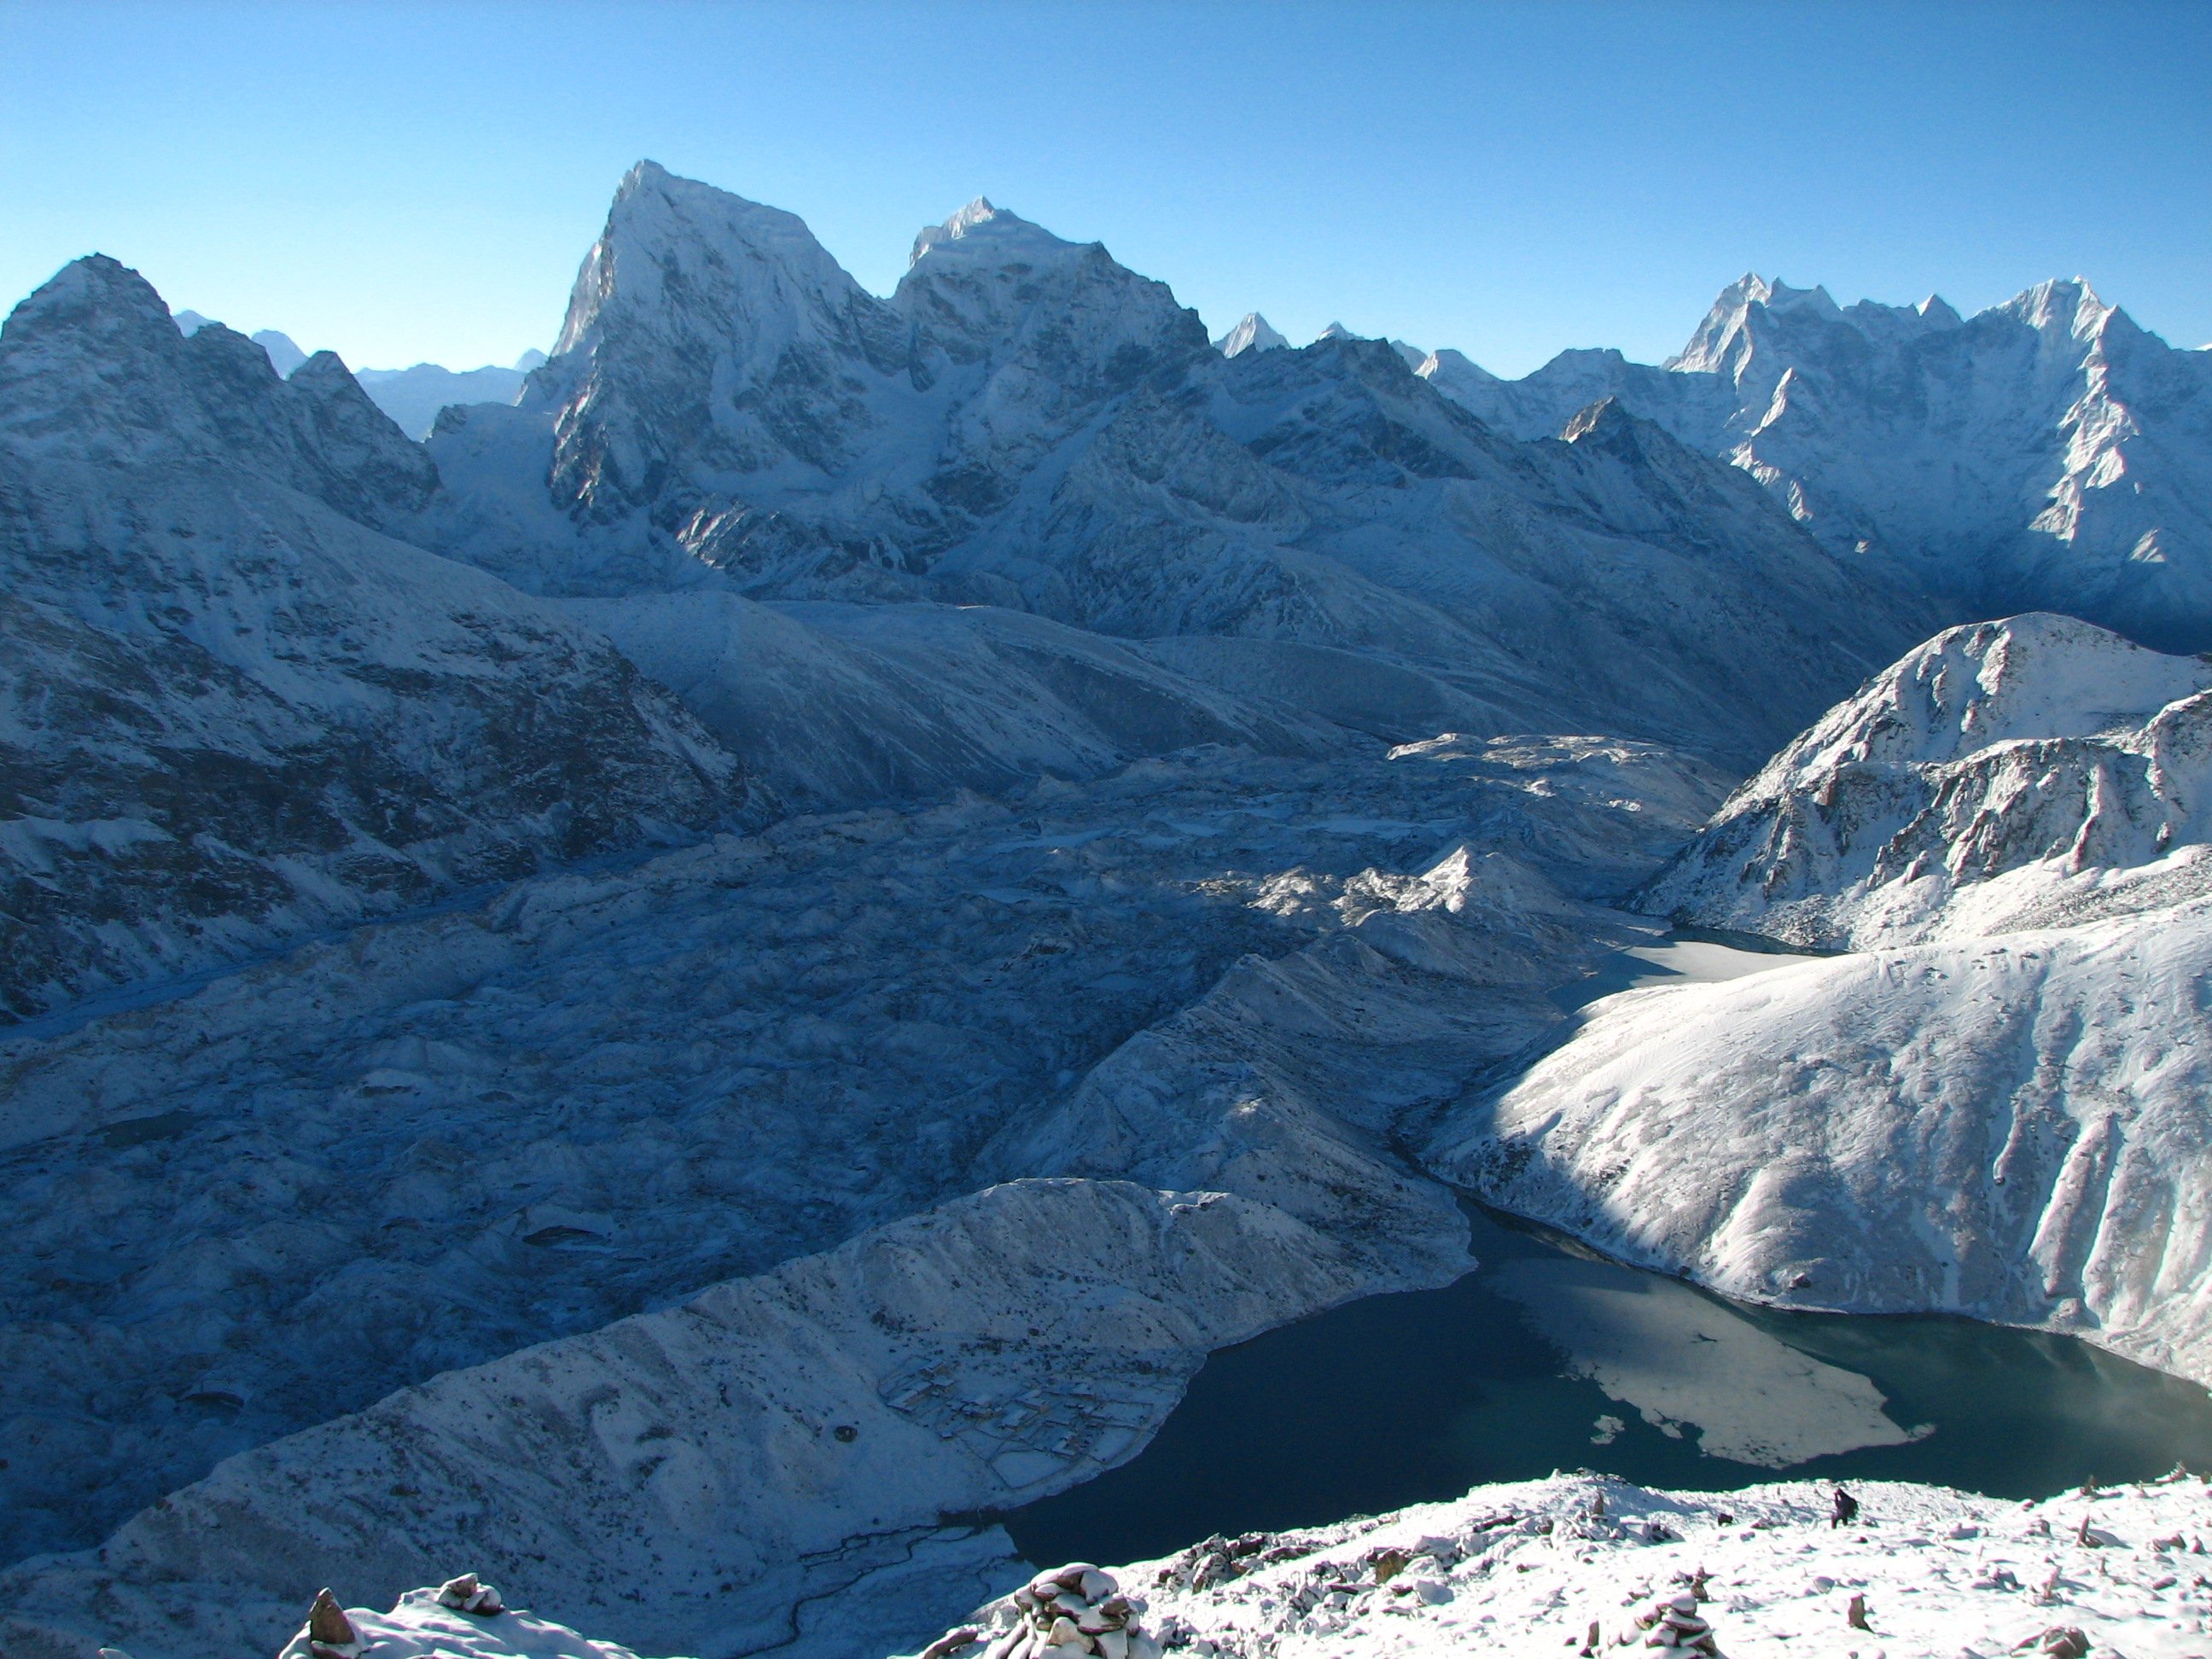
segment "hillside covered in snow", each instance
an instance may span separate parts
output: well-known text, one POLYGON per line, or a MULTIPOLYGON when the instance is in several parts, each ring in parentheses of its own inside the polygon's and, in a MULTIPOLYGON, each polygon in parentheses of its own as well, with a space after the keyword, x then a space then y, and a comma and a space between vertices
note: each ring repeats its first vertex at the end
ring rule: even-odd
POLYGON ((1599 1001, 1568 1040, 1443 1115, 1431 1148, 1433 1164, 1517 1212, 1546 1217, 1609 1250, 1757 1300, 1871 1313, 1942 1310, 2069 1332, 2197 1379, 2212 1378, 2212 1218, 2202 1200, 2212 1149, 2212 1035, 2203 988, 2212 975, 2212 914, 2192 811, 2200 788, 2204 662, 2151 653, 2077 621, 2034 615, 1947 632, 1911 653, 1779 754, 1644 891, 1682 920, 1850 949, 1717 984, 1650 987, 1599 1001))

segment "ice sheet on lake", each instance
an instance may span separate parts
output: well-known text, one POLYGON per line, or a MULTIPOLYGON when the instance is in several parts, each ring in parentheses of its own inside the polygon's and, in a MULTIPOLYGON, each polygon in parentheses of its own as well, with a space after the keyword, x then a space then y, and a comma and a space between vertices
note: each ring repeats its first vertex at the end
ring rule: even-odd
POLYGON ((1776 1469, 1861 1448, 1905 1443, 1918 1437, 1887 1415, 1885 1398, 1869 1378, 1808 1356, 1692 1290, 1595 1261, 1513 1261, 1498 1272, 1496 1287, 1526 1307, 1533 1326, 1566 1352, 1569 1373, 1588 1378, 1666 1433, 1697 1428, 1700 1449, 1708 1455, 1776 1469))

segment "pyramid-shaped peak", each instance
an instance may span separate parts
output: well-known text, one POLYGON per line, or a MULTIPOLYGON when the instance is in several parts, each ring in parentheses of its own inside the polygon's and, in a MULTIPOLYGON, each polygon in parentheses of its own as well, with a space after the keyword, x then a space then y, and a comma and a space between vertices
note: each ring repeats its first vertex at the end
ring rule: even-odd
POLYGON ((611 207, 605 229, 583 261, 555 356, 590 344, 610 307, 657 316, 684 311, 702 326, 721 327, 711 313, 764 320, 769 332, 785 337, 806 325, 794 320, 807 314, 842 314, 866 303, 860 288, 795 215, 676 174, 650 161, 640 161, 624 177, 611 207))
POLYGON ((1229 331, 1212 343, 1225 357, 1233 358, 1247 351, 1257 351, 1285 348, 1289 343, 1286 337, 1267 323, 1262 315, 1255 312, 1248 313, 1229 331))
POLYGON ((979 195, 945 222, 944 228, 954 237, 962 234, 969 228, 992 220, 998 216, 998 211, 987 197, 979 195))
POLYGON ((1433 380, 1448 389, 1451 384, 1470 382, 1478 384, 1495 381, 1498 378, 1455 348, 1442 348, 1429 354, 1414 371, 1418 376, 1433 380))
POLYGON ((1638 422, 1610 394, 1583 408, 1570 418, 1559 434, 1566 442, 1578 444, 1595 437, 1601 441, 1617 441, 1632 434, 1638 422))
POLYGON ((1316 343, 1321 341, 1343 339, 1358 339, 1364 337, 1356 334, 1340 321, 1332 320, 1316 337, 1316 343))

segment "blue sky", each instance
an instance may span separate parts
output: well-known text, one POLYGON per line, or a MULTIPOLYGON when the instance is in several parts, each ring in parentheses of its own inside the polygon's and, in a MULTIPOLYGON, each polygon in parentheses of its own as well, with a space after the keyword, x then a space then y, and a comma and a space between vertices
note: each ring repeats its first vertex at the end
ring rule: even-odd
POLYGON ((502 362, 552 340, 573 274, 623 169, 639 156, 799 213, 866 287, 889 291, 915 230, 979 193, 1166 282, 1218 331, 1255 307, 1301 342, 1333 319, 1522 373, 1566 345, 1613 344, 1650 360, 1677 348, 1720 287, 1747 268, 1853 298, 1912 301, 1932 290, 1971 311, 2048 276, 2079 274, 2177 345, 2212 343, 2212 4, 1852 3, 1067 4, 119 5, 0 3, 0 303, 11 303, 73 256, 99 249, 140 268, 174 305, 340 350, 356 366, 502 362))

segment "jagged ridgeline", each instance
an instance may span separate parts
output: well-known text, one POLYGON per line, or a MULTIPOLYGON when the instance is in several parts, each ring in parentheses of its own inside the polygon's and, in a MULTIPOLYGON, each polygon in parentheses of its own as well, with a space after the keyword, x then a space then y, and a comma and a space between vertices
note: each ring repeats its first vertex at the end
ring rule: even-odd
POLYGON ((1605 729, 1678 742, 1746 766, 1926 628, 1912 601, 1838 563, 1750 478, 1618 410, 1565 441, 1523 443, 1492 431, 1420 379, 1392 346, 1340 335, 1304 351, 1218 352, 1167 288, 981 200, 918 237, 908 271, 888 301, 866 295, 794 218, 646 165, 629 175, 579 278, 554 359, 532 375, 518 406, 451 412, 430 442, 447 489, 424 538, 536 592, 599 600, 619 636, 637 595, 710 585, 757 601, 948 601, 1013 609, 1127 641, 1186 678, 1411 740, 1441 729, 1605 729))
POLYGON ((787 805, 843 805, 1109 769, 1131 757, 1214 740, 1309 755, 1350 739, 1566 727, 1657 738, 1741 769, 1924 629, 1917 602, 1837 561, 1753 480, 1614 407, 1535 444, 1493 432, 1410 371, 1407 352, 1340 335, 1308 349, 1219 354, 1164 286, 980 201, 918 239, 910 270, 888 301, 861 291, 793 217, 644 165, 629 175, 579 278, 556 351, 512 406, 450 410, 426 450, 409 441, 325 353, 280 380, 264 349, 216 325, 180 336, 151 288, 110 259, 74 264, 16 310, 0 344, 9 683, 5 1007, 19 1018, 562 861, 682 839, 787 805))

